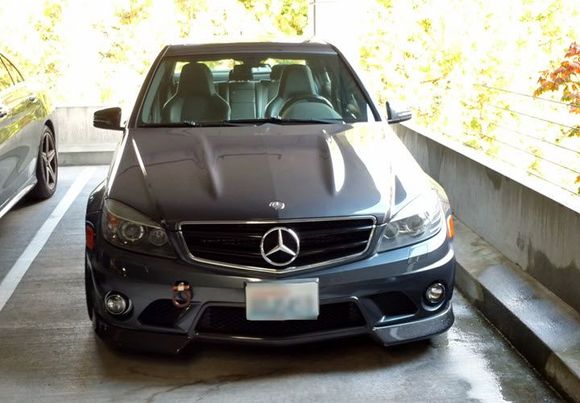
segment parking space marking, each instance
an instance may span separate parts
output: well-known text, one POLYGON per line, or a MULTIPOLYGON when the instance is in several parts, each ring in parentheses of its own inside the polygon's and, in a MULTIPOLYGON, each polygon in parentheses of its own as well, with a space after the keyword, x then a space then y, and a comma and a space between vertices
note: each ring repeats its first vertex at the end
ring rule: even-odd
POLYGON ((21 280, 31 265, 46 243, 60 221, 64 215, 83 189, 95 171, 95 167, 87 167, 82 170, 71 186, 47 219, 34 236, 33 238, 8 272, 0 284, 0 311, 1 311, 16 289, 21 280))

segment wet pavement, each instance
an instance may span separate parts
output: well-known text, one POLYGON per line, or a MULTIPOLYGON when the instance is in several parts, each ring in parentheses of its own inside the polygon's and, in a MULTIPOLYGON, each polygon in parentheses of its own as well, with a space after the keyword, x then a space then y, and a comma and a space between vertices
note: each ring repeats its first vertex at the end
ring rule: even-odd
POLYGON ((429 341, 384 348, 365 337, 297 347, 263 348, 222 345, 199 345, 185 356, 173 357, 123 353, 111 350, 94 335, 85 308, 83 283, 84 211, 89 192, 106 174, 106 167, 93 168, 62 167, 58 192, 53 199, 37 204, 23 202, 0 220, 0 280, 13 277, 15 267, 27 267, 0 313, 0 402, 25 401, 206 401, 210 402, 283 401, 490 401, 559 401, 556 394, 457 291, 454 298, 456 321, 450 331, 429 341), (45 220, 55 220, 59 212, 55 210, 74 183, 83 188, 51 234, 46 234, 45 220), (31 246, 43 244, 37 254, 31 246), (83 186, 80 176, 86 176, 87 184, 83 186), (46 244, 41 243, 43 234, 47 236, 46 244))

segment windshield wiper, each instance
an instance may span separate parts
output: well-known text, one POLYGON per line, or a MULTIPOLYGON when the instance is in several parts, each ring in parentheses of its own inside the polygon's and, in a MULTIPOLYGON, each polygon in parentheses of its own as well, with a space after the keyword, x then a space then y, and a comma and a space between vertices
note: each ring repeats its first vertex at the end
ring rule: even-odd
POLYGON ((152 123, 143 125, 140 127, 152 127, 161 128, 165 127, 169 128, 182 127, 235 127, 243 126, 243 124, 238 124, 233 122, 227 121, 197 121, 186 120, 179 122, 152 123))
POLYGON ((236 119, 217 121, 198 121, 186 120, 179 122, 153 123, 144 125, 141 127, 194 127, 198 128, 205 127, 237 127, 249 125, 260 125, 270 123, 282 125, 305 124, 344 124, 343 120, 339 118, 333 119, 291 119, 276 117, 272 117, 268 118, 236 119))
POLYGON ((343 124, 344 122, 341 118, 331 119, 297 119, 274 117, 269 118, 243 119, 227 120, 224 122, 235 124, 252 124, 259 125, 269 123, 284 125, 286 124, 290 125, 295 124, 343 124))
POLYGON ((226 126, 231 127, 237 127, 241 125, 229 120, 219 121, 196 121, 186 120, 182 122, 182 124, 191 127, 222 127, 226 126))

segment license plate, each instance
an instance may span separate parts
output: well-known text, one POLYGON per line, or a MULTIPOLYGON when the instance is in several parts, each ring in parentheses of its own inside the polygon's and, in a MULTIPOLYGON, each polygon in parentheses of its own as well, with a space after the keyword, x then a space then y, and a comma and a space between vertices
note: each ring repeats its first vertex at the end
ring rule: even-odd
POLYGON ((304 320, 314 320, 318 318, 319 312, 319 300, 318 279, 311 280, 264 282, 248 283, 246 286, 246 319, 254 321, 261 321, 304 320))

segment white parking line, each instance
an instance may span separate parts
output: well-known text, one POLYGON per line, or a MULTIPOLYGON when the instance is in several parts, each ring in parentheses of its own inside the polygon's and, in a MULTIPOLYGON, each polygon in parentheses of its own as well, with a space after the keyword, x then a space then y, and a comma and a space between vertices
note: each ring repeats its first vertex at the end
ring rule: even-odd
POLYGON ((41 250, 64 215, 90 179, 95 169, 94 167, 87 167, 82 170, 65 195, 60 201, 51 214, 37 232, 31 241, 8 272, 0 284, 0 312, 14 292, 23 277, 41 250))

